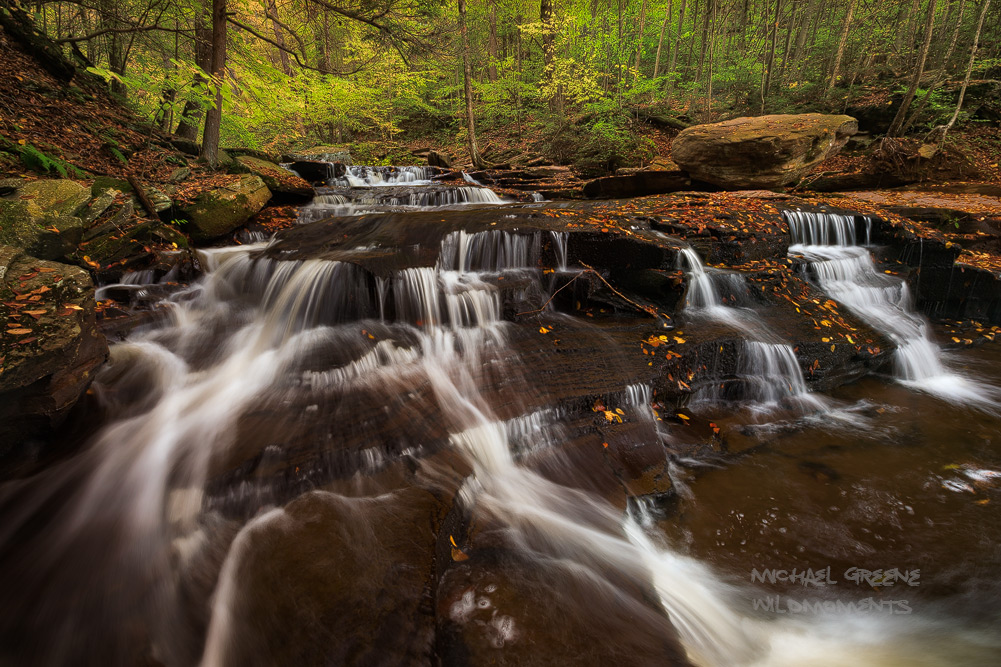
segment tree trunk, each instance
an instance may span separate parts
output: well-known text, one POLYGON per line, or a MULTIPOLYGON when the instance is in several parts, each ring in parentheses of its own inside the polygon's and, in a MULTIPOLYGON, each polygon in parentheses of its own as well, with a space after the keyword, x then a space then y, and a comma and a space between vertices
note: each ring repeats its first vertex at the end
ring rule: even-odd
POLYGON ((979 17, 970 55, 956 108, 948 123, 941 130, 941 137, 939 148, 944 144, 947 133, 954 125, 958 118, 964 101, 966 91, 971 77, 985 16, 988 10, 990 0, 984 0, 979 17))
POLYGON ((490 7, 489 30, 488 52, 489 62, 487 71, 489 82, 497 82, 497 69, 496 64, 498 56, 497 37, 496 0, 491 0, 490 7))
POLYGON ((481 169, 485 166, 479 154, 476 141, 472 94, 472 78, 469 41, 466 20, 466 0, 458 0, 459 22, 461 41, 463 68, 467 138, 467 146, 472 165, 476 169, 481 169))
POLYGON ((934 17, 936 6, 936 0, 930 0, 925 23, 925 37, 911 81, 909 88, 895 117, 887 133, 888 137, 894 137, 899 135, 910 105, 914 98, 923 72, 933 33, 934 17))
POLYGON ((960 0, 958 12, 958 16, 952 36, 949 44, 942 60, 940 71, 934 80, 928 87, 923 95, 918 107, 903 126, 900 134, 905 134, 925 109, 930 99, 932 93, 942 82, 946 77, 948 70, 948 64, 951 59, 953 53, 957 42, 964 15, 965 5, 965 0, 960 0))
POLYGON ((638 78, 640 73, 642 50, 643 52, 643 41, 645 26, 647 0, 642 0, 637 37, 637 46, 635 62, 635 77, 638 78))
MULTIPOLYGON (((206 26, 206 19, 203 6, 195 19, 195 63, 202 71, 207 72, 211 69, 211 32, 206 26)), ((181 114, 181 118, 175 133, 178 137, 192 141, 197 138, 203 112, 203 106, 200 100, 187 100, 181 114)), ((195 75, 192 86, 195 93, 199 95, 206 85, 206 79, 200 73, 195 75)))
POLYGON ((673 11, 673 0, 668 0, 667 8, 665 12, 664 20, 661 27, 655 61, 655 66, 653 72, 653 78, 656 79, 659 73, 659 69, 663 44, 666 30, 673 11))
POLYGON ((293 72, 291 67, 288 53, 284 50, 286 47, 284 32, 280 24, 275 0, 267 0, 267 14, 271 18, 275 40, 278 46, 278 55, 282 70, 287 76, 292 76, 293 72))
POLYGON ((769 94, 772 72, 775 58, 779 18, 782 0, 776 0, 774 17, 771 25, 770 44, 762 85, 761 98, 761 114, 765 113, 766 99, 769 94))
MULTIPOLYGON (((683 30, 683 26, 687 0, 681 0, 679 12, 678 28, 675 37, 674 49, 672 49, 670 63, 667 70, 673 74, 676 72, 676 68, 677 58, 680 47, 683 30)), ((673 83, 673 81, 667 85, 669 91, 673 83)))
POLYGON ((696 81, 701 81, 709 42, 709 30, 714 7, 717 0, 707 0, 705 7, 705 15, 702 28, 701 45, 696 76, 696 81))
POLYGON ((215 104, 207 111, 200 157, 213 167, 217 167, 222 115, 223 97, 222 91, 225 77, 227 18, 226 9, 226 0, 212 0, 212 37, 211 74, 216 89, 215 104))
POLYGON ((838 78, 841 63, 843 58, 849 32, 856 4, 856 0, 849 0, 847 12, 842 28, 831 74, 825 89, 825 96, 829 95, 835 86, 838 78))
MULTIPOLYGON (((104 37, 107 49, 108 62, 110 70, 120 75, 124 75, 126 70, 125 53, 121 33, 113 32, 108 32, 104 37)), ((109 30, 117 30, 123 27, 120 19, 118 5, 114 0, 100 0, 98 7, 101 28, 109 30)), ((122 96, 126 96, 126 89, 120 80, 112 79, 111 88, 114 93, 122 96)))

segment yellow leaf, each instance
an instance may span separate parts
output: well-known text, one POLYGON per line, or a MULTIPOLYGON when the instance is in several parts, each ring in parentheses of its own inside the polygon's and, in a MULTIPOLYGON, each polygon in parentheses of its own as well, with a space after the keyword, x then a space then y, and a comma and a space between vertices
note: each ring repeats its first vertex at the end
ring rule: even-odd
POLYGON ((683 344, 686 342, 685 339, 677 336, 675 336, 674 339, 678 344, 683 344))
POLYGON ((830 350, 833 352, 834 352, 836 348, 835 344, 831 344, 830 350))
POLYGON ((547 327, 542 326, 541 328, 540 326, 539 332, 543 334, 546 334, 550 332, 550 329, 545 328, 547 327))
POLYGON ((451 543, 453 547, 457 547, 457 543, 455 541, 453 536, 451 534, 449 537, 450 543, 451 543))
POLYGON ((688 420, 691 418, 690 417, 684 414, 680 413, 678 413, 677 416, 683 420, 688 420))
POLYGON ((854 342, 850 335, 846 335, 846 337, 847 341, 851 344, 854 344, 854 342))
POLYGON ((832 327, 831 322, 825 319, 826 320, 821 320, 820 324, 823 326, 828 327, 832 327))

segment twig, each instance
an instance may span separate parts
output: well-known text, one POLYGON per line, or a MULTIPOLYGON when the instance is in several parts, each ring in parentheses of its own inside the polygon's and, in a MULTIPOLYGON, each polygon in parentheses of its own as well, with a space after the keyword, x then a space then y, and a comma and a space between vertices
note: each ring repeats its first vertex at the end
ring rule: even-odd
POLYGON ((575 280, 588 271, 581 271, 575 275, 572 279, 555 291, 550 297, 539 309, 517 313, 516 316, 526 315, 541 312, 550 304, 558 293, 572 284, 575 280))
POLYGON ((624 300, 638 309, 650 315, 657 316, 657 313, 655 309, 651 307, 645 307, 633 301, 617 290, 592 267, 581 261, 581 264, 595 274, 611 291, 624 300))

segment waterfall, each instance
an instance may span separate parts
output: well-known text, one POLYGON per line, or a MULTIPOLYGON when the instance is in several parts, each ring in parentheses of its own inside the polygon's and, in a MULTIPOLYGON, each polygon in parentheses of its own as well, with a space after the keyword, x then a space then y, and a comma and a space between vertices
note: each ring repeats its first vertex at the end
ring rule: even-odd
MULTIPOLYGON (((793 239, 802 241, 790 246, 790 257, 806 259, 821 288, 833 299, 843 304, 874 329, 889 337, 897 347, 894 358, 895 374, 904 384, 954 402, 994 405, 997 393, 991 388, 952 372, 942 363, 940 350, 931 339, 928 321, 914 309, 913 300, 906 282, 899 278, 878 271, 868 249, 855 244, 855 217, 822 213, 786 212, 785 216, 793 239)), ((871 219, 865 218, 866 242, 870 240, 871 219)))
MULTIPOLYGON (((728 297, 744 296, 747 292, 745 279, 737 273, 706 269, 694 248, 686 246, 679 249, 679 262, 688 275, 688 288, 685 301, 685 309, 692 314, 723 322, 749 336, 750 340, 743 340, 735 374, 740 386, 739 400, 751 401, 753 411, 764 411, 786 399, 794 401, 801 409, 826 411, 829 407, 825 400, 810 393, 791 345, 781 341, 750 309, 727 306, 717 287, 717 281, 727 287, 728 297)), ((727 389, 726 383, 715 382, 700 389, 696 394, 698 400, 712 403, 734 398, 733 392, 727 389)))
POLYGON ((553 247, 556 255, 557 263, 556 269, 560 272, 567 272, 569 232, 564 232, 550 231, 553 242, 553 247))
POLYGON ((344 176, 330 180, 330 185, 358 187, 374 187, 404 184, 411 185, 427 185, 435 171, 430 167, 402 166, 389 167, 373 166, 353 166, 347 166, 344 176))

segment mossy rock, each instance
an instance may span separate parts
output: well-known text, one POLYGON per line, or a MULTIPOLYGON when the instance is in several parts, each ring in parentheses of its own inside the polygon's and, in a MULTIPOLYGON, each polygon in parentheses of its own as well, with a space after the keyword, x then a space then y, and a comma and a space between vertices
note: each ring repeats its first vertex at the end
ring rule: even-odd
POLYGON ((21 200, 0 200, 0 243, 18 248, 40 259, 52 260, 62 258, 72 251, 81 240, 84 229, 82 221, 76 217, 43 212, 31 203, 21 200))
POLYGON ((296 174, 285 169, 276 164, 250 156, 239 156, 236 160, 242 168, 260 177, 271 192, 277 195, 284 195, 288 198, 308 201, 313 198, 314 194, 313 186, 296 174))
POLYGON ((182 210, 190 222, 190 234, 197 240, 208 240, 228 234, 238 228, 264 207, 271 197, 271 192, 259 176, 252 174, 245 174, 231 184, 210 190, 199 195, 193 204, 182 210))
POLYGON ((835 154, 858 130, 858 121, 850 116, 814 114, 772 115, 734 119, 717 123, 693 126, 681 132, 672 143, 671 158, 695 179, 727 189, 764 189, 784 187, 800 180, 825 159, 835 154))
POLYGON ((109 189, 113 189, 125 193, 132 193, 133 189, 130 183, 126 180, 103 176, 96 178, 91 188, 92 196, 97 196, 109 189))
POLYGON ((87 188, 67 179, 44 179, 24 183, 10 198, 16 198, 25 201, 38 208, 42 212, 56 215, 73 216, 90 201, 90 194, 87 188))

